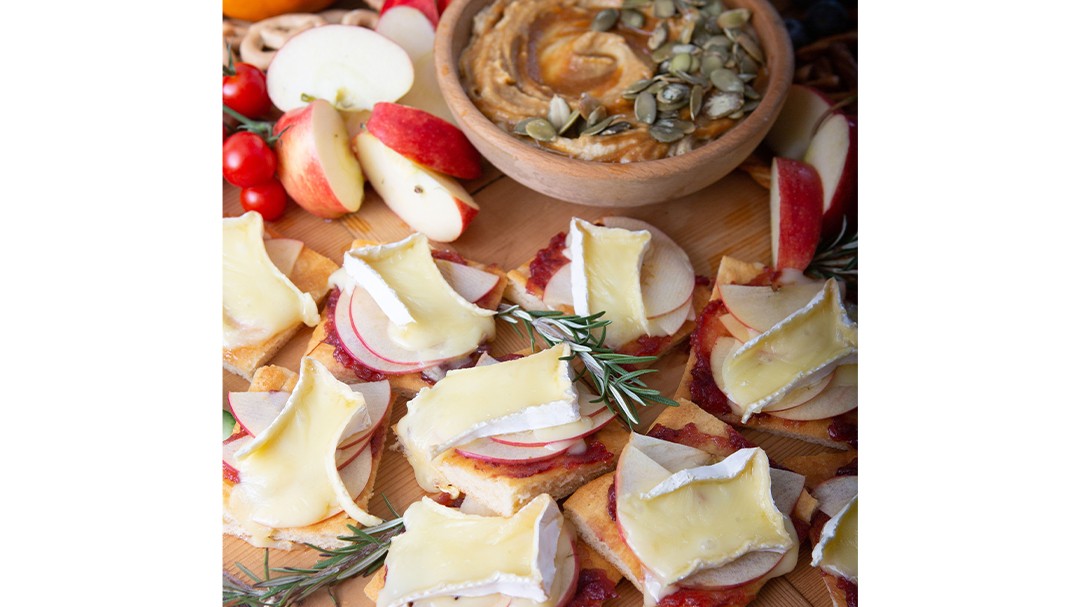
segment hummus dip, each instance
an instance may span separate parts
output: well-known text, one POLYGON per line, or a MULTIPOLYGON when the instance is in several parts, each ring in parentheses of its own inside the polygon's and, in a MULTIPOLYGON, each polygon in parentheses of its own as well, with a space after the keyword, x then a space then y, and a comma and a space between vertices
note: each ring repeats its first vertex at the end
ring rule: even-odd
POLYGON ((711 118, 702 114, 699 101, 697 115, 692 117, 688 107, 666 115, 696 125, 693 135, 676 142, 662 142, 650 135, 650 125, 635 116, 635 96, 625 94, 636 83, 656 77, 661 63, 656 61, 648 39, 658 26, 668 29, 669 46, 676 44, 686 18, 656 19, 648 6, 637 9, 644 18, 640 27, 630 27, 620 20, 604 32, 592 27, 602 9, 622 9, 622 0, 496 0, 475 15, 470 42, 460 57, 460 69, 465 90, 478 109, 495 124, 512 133, 522 121, 548 117, 552 98, 558 95, 581 114, 580 125, 595 106, 603 106, 607 116, 615 117, 611 123, 628 122, 603 134, 573 136, 574 131, 536 143, 553 152, 580 159, 608 162, 629 162, 656 159, 682 153, 716 137, 737 123, 728 117, 711 118))

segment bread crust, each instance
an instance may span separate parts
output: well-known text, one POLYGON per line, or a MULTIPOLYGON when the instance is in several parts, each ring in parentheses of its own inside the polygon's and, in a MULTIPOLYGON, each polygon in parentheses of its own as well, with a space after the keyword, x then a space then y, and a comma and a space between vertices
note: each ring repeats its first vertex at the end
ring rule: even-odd
MULTIPOLYGON (((223 366, 227 371, 241 376, 250 382, 256 369, 266 364, 299 330, 303 323, 298 320, 294 325, 274 335, 258 344, 233 348, 223 348, 223 366)), ((321 305, 329 290, 327 279, 339 268, 333 261, 304 245, 292 269, 287 277, 299 290, 312 296, 317 305, 321 305)))
MULTIPOLYGON (((730 412, 708 411, 729 425, 751 428, 840 450, 850 450, 856 448, 851 442, 836 439, 831 429, 835 427, 858 427, 858 408, 844 414, 821 420, 798 421, 785 419, 762 413, 753 415, 743 424, 741 416, 730 412)), ((707 303, 721 300, 719 286, 726 284, 748 284, 767 269, 762 265, 744 262, 728 257, 723 257, 707 303)), ((696 349, 691 347, 688 359, 675 394, 675 398, 693 402, 691 387, 693 372, 699 361, 696 349)), ((726 328, 720 327, 717 335, 731 336, 726 328)))
MULTIPOLYGON (((358 523, 343 512, 309 526, 275 529, 271 531, 269 547, 289 551, 297 544, 309 544, 329 549, 339 548, 349 544, 337 538, 343 535, 352 535, 347 526, 358 523)), ((259 368, 253 375, 248 392, 283 391, 292 391, 300 375, 286 368, 271 365, 259 368)), ((384 451, 390 426, 391 410, 377 428, 371 440, 372 454, 372 473, 355 504, 366 511, 373 496, 378 467, 384 451)), ((223 479, 223 525, 224 533, 235 536, 258 547, 264 547, 253 540, 251 533, 241 526, 229 507, 231 493, 236 484, 223 479)), ((391 407, 399 406, 402 396, 393 392, 391 407)), ((233 434, 244 433, 238 423, 233 434)))

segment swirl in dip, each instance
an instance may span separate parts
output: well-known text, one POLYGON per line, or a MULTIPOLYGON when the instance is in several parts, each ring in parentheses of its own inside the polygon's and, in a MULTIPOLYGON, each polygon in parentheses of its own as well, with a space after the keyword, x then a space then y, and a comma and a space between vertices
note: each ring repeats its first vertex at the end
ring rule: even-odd
POLYGON ((692 135, 679 142, 662 142, 650 135, 650 125, 635 117, 635 97, 623 94, 636 83, 658 76, 658 65, 649 46, 650 34, 659 26, 669 29, 668 39, 676 41, 689 19, 677 14, 675 18, 656 19, 650 5, 637 8, 644 19, 639 29, 620 21, 606 31, 597 31, 591 26, 601 10, 621 8, 621 0, 496 0, 475 15, 471 39, 460 58, 462 81, 469 98, 487 118, 510 133, 523 121, 548 116, 551 99, 557 95, 582 112, 581 124, 592 106, 602 105, 608 116, 617 116, 614 122, 629 122, 619 131, 592 135, 562 136, 536 143, 553 152, 580 159, 607 162, 630 162, 656 159, 678 154, 717 137, 738 122, 728 117, 709 118, 698 106, 697 116, 692 118, 688 106, 663 115, 697 126, 692 135))

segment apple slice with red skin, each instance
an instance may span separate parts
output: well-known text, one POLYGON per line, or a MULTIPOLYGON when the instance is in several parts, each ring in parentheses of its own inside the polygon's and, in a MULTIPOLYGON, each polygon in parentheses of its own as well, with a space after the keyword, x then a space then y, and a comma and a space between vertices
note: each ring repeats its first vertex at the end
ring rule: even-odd
POLYGON ((372 186, 391 210, 410 227, 436 241, 449 242, 458 238, 479 212, 479 208, 468 193, 452 178, 413 161, 390 148, 368 131, 363 131, 354 140, 354 149, 372 186))
POLYGON ((818 485, 812 492, 813 497, 819 501, 819 510, 831 517, 836 515, 858 492, 858 476, 839 476, 827 480, 818 485))
POLYGON ((304 246, 303 242, 299 240, 286 238, 273 238, 264 240, 264 247, 270 260, 281 273, 287 276, 290 274, 304 246))
POLYGON ((397 366, 407 366, 415 370, 441 363, 456 357, 451 357, 428 360, 421 359, 416 352, 403 348, 389 337, 390 320, 367 291, 356 285, 349 301, 349 318, 353 331, 367 349, 376 356, 397 366))
POLYGON ((823 212, 821 238, 830 242, 839 236, 845 214, 848 218, 849 233, 857 232, 857 131, 855 119, 842 114, 834 114, 824 121, 811 140, 803 161, 815 167, 820 177, 823 190, 823 212))
POLYGON ((467 301, 475 303, 490 295, 499 282, 499 276, 475 267, 445 260, 437 259, 435 263, 446 282, 460 295, 467 301))
POLYGON ((579 393, 580 420, 573 422, 552 427, 492 436, 490 440, 507 445, 528 447, 554 444, 582 439, 598 431, 610 422, 616 416, 606 406, 603 402, 597 403, 587 402, 596 396, 589 394, 584 396, 579 393), (584 408, 587 403, 589 408, 584 408))
POLYGON ((448 122, 421 109, 395 103, 377 103, 366 125, 367 130, 386 146, 416 163, 444 174, 463 179, 475 179, 482 175, 482 157, 460 129, 448 122))
POLYGON ((551 308, 556 309, 561 306, 573 306, 572 290, 571 283, 571 264, 567 263, 562 266, 551 275, 546 285, 542 296, 542 300, 544 304, 551 308))
POLYGON ((760 333, 740 321, 732 314, 730 312, 720 315, 719 320, 732 336, 739 341, 744 343, 760 333))
POLYGON ((800 271, 806 270, 813 258, 821 238, 824 194, 821 180, 816 169, 812 166, 797 160, 775 157, 771 169, 770 208, 771 237, 773 268, 780 270, 790 267, 800 271))
POLYGON ((234 434, 223 441, 223 469, 224 479, 233 482, 239 482, 239 474, 236 459, 236 453, 241 449, 245 447, 253 441, 255 437, 249 434, 234 434))
POLYGON ((832 113, 833 102, 821 91, 804 85, 792 84, 779 115, 765 138, 765 143, 777 156, 795 159, 803 159, 816 129, 824 117, 832 113))
POLYGON ((264 432, 283 409, 290 395, 289 391, 255 392, 242 392, 230 392, 227 398, 231 413, 236 421, 246 433, 257 436, 264 432))
POLYGON ((414 81, 413 64, 405 50, 387 38, 369 29, 355 26, 332 24, 308 29, 290 38, 275 54, 267 70, 267 91, 274 105, 284 112, 303 107, 311 98, 326 99, 336 109, 348 111, 370 110, 377 102, 398 100, 408 92, 414 81))
POLYGON ((824 287, 824 282, 791 283, 778 289, 767 286, 754 286, 730 284, 720 286, 718 290, 725 307, 732 316, 745 326, 760 333, 768 330, 798 310, 806 306, 824 287))
POLYGON ((435 27, 424 12, 417 8, 399 4, 381 13, 375 27, 376 32, 402 47, 410 58, 414 65, 414 87, 416 79, 415 69, 417 60, 427 54, 433 52, 435 37, 435 27))
POLYGON ((538 446, 514 446, 500 443, 486 437, 472 441, 468 444, 456 447, 456 451, 461 455, 467 458, 496 463, 527 463, 543 461, 554 458, 568 451, 577 441, 572 440, 538 446))
POLYGON ((435 0, 385 0, 379 11, 380 20, 393 9, 400 7, 409 7, 421 13, 429 22, 433 30, 438 27, 439 17, 443 9, 440 8, 435 0))
MULTIPOLYGON (((413 373, 423 370, 428 365, 420 363, 406 364, 393 363, 380 357, 368 348, 355 330, 351 315, 352 291, 347 291, 340 296, 334 310, 335 328, 343 347, 349 355, 367 367, 388 375, 399 375, 413 373)), ((372 313, 382 314, 381 308, 372 313)), ((354 291, 363 289, 354 286, 354 291)))
POLYGON ((339 113, 326 100, 316 99, 309 104, 286 112, 274 125, 274 133, 280 136, 275 145, 278 158, 278 176, 287 193, 298 205, 318 217, 333 219, 358 210, 364 198, 364 179, 360 164, 349 148, 346 127, 339 113))

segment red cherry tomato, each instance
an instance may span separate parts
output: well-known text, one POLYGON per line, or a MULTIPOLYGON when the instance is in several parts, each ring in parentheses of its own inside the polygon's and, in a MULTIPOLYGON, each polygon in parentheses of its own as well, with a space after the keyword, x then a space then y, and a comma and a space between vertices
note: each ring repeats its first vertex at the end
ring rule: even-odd
POLYGON ((273 179, 277 166, 277 157, 272 148, 260 137, 254 133, 243 131, 230 136, 223 144, 223 174, 226 180, 239 187, 249 187, 268 182, 273 179))
POLYGON ((268 95, 265 76, 262 71, 252 65, 244 63, 237 63, 234 67, 235 74, 223 76, 223 103, 232 109, 249 118, 260 118, 270 110, 271 102, 268 95))
POLYGON ((242 189, 240 199, 242 207, 245 211, 255 211, 261 214, 265 221, 273 221, 281 217, 285 210, 287 201, 286 191, 278 180, 274 179, 268 182, 242 189))

